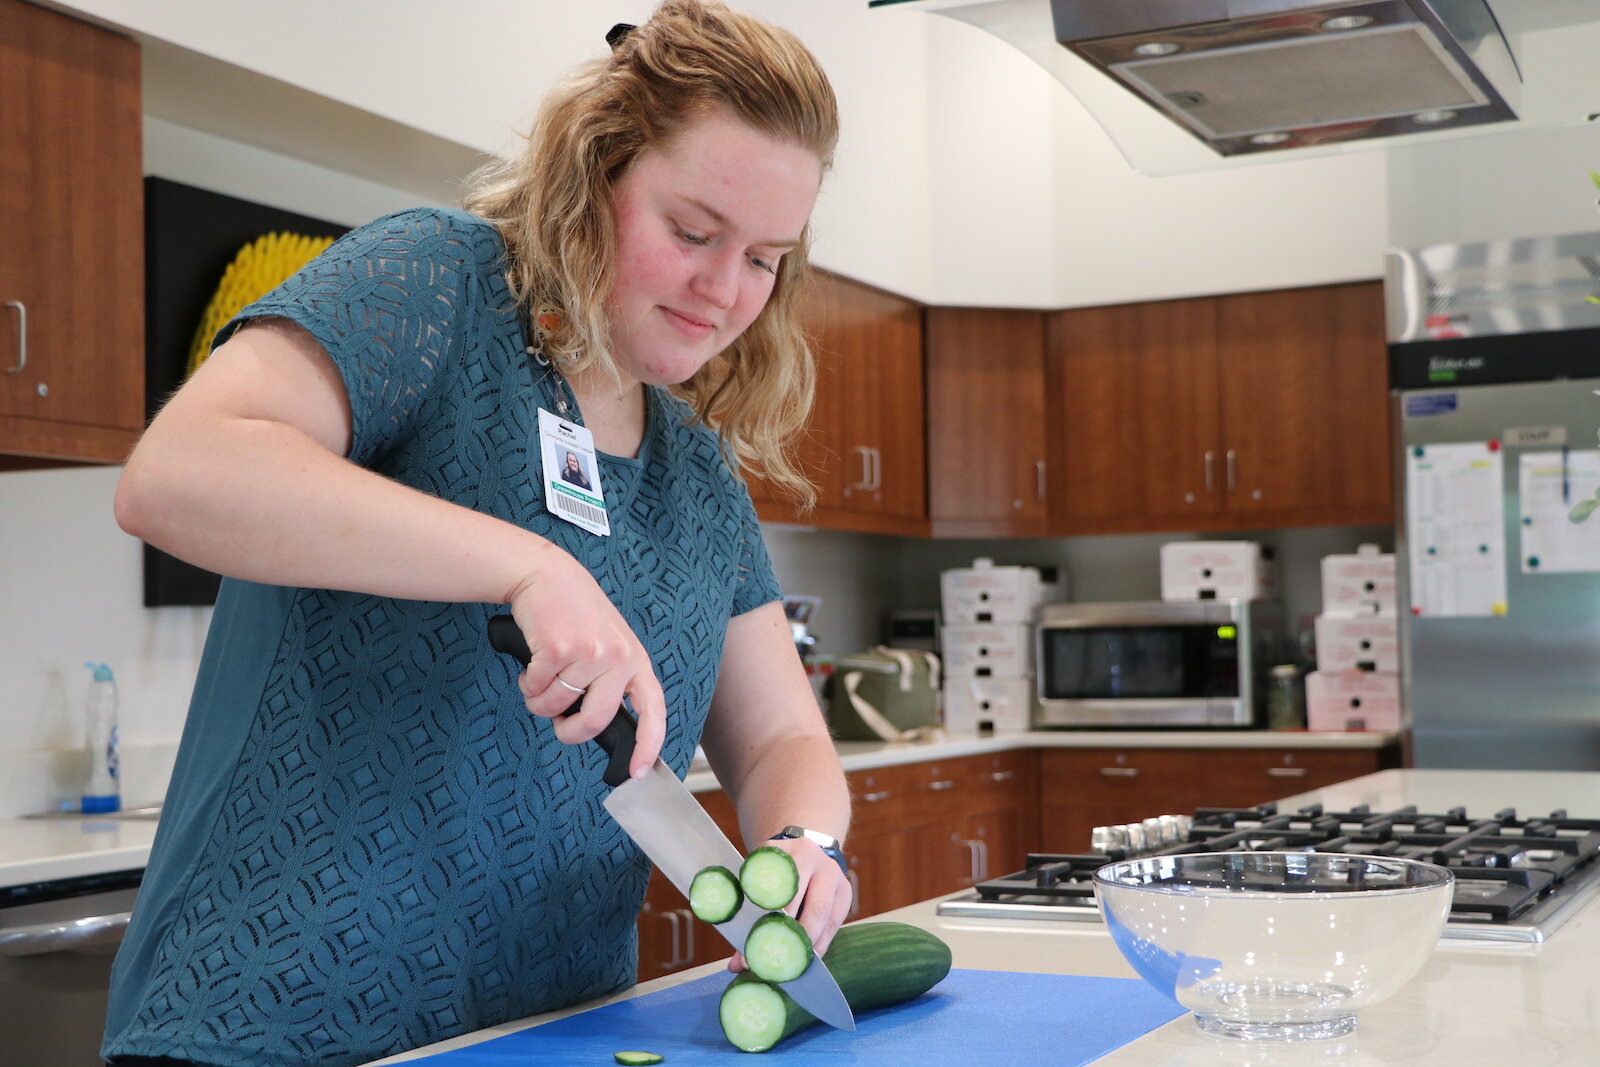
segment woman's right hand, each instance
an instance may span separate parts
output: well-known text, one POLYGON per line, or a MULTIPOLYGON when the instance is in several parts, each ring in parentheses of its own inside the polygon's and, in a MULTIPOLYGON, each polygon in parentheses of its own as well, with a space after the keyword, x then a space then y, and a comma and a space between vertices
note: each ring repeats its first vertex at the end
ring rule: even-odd
POLYGON ((639 724, 629 771, 635 779, 643 776, 657 759, 665 736, 665 697, 645 648, 587 570, 572 555, 547 542, 535 571, 509 596, 510 609, 531 654, 529 663, 518 680, 529 713, 551 720, 558 739, 567 744, 580 744, 596 737, 613 718, 626 695, 639 724), (563 713, 581 702, 581 708, 568 717, 563 713))

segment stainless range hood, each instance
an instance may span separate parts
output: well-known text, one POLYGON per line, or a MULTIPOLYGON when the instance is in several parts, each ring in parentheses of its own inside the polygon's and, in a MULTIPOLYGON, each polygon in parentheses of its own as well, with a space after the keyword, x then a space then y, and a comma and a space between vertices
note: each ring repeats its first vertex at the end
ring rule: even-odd
POLYGON ((1600 0, 869 0, 869 6, 929 11, 974 25, 1016 46, 1068 88, 1140 173, 1182 173, 1277 159, 1344 152, 1501 130, 1582 123, 1600 108, 1600 84, 1593 73, 1600 50, 1600 0))
POLYGON ((1283 151, 1312 144, 1357 140, 1513 120, 1520 78, 1509 46, 1485 0, 1389 0, 1337 3, 1313 0, 1051 0, 1056 40, 1114 78, 1222 155, 1283 151))

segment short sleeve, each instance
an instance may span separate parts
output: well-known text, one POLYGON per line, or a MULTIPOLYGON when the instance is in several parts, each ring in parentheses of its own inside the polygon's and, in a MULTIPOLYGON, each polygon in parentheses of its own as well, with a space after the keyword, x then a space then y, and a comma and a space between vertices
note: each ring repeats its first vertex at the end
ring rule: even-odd
POLYGON ((781 597, 781 588, 775 575, 754 508, 747 491, 743 491, 743 519, 739 529, 739 555, 738 572, 733 601, 733 615, 743 614, 781 597))
POLYGON ((491 226, 461 211, 415 209, 383 217, 342 237, 283 284, 241 311, 212 341, 218 345, 249 319, 280 316, 306 328, 329 354, 342 376, 352 414, 353 433, 349 459, 368 466, 411 434, 423 404, 459 355, 478 265, 501 254, 498 235, 491 226))

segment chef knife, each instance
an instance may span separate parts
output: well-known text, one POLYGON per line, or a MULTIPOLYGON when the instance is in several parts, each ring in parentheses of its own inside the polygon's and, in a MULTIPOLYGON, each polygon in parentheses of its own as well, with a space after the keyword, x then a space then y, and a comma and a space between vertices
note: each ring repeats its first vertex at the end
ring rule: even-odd
MULTIPOLYGON (((743 858, 670 768, 659 757, 642 779, 632 779, 628 772, 636 735, 636 722, 626 708, 621 708, 595 741, 611 757, 602 780, 613 787, 602 803, 651 861, 687 898, 694 875, 707 866, 721 866, 737 873, 743 858)), ((800 977, 778 986, 802 1008, 834 1028, 854 1031, 855 1023, 851 1009, 832 974, 814 950, 812 963, 800 977)), ((520 629, 510 615, 496 615, 488 623, 490 646, 527 666, 531 656, 520 629)), ((751 927, 767 911, 746 899, 734 917, 713 927, 740 952, 751 927)), ((575 712, 577 702, 564 715, 575 712)))

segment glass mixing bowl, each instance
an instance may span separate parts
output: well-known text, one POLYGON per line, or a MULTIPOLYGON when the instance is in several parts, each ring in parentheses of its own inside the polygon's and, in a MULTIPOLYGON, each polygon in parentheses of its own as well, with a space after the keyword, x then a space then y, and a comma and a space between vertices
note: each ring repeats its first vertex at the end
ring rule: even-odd
POLYGON ((1094 873, 1094 889, 1103 915, 1117 946, 1142 977, 1193 1013, 1205 1032, 1246 1039, 1297 1040, 1334 1037, 1352 1031, 1357 1010, 1391 996, 1418 972, 1437 942, 1451 906, 1454 878, 1444 867, 1398 858, 1307 852, 1220 852, 1160 856, 1110 863, 1094 873))

